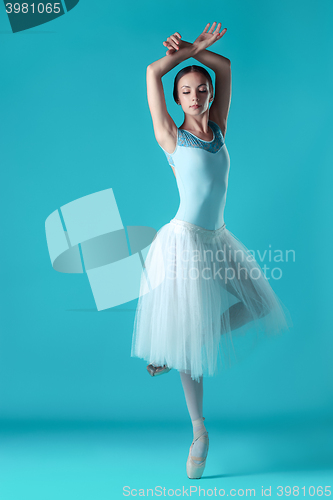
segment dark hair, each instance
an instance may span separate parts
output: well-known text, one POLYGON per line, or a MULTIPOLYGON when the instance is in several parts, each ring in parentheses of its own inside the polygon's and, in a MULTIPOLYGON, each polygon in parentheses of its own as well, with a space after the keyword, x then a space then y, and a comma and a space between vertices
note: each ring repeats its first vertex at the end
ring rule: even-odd
POLYGON ((192 65, 181 69, 177 74, 174 80, 174 84, 173 95, 175 101, 177 104, 178 96, 178 83, 181 78, 186 74, 192 72, 199 72, 201 73, 208 79, 211 93, 213 94, 214 93, 212 80, 210 75, 206 69, 204 67, 196 65, 192 65))

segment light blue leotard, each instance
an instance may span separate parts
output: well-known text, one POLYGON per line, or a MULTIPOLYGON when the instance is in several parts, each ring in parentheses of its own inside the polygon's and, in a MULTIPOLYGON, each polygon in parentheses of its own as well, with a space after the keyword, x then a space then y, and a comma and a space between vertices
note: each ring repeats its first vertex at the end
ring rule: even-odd
POLYGON ((226 199, 230 160, 221 130, 217 124, 209 120, 208 125, 212 129, 214 136, 212 141, 204 141, 186 130, 178 129, 177 145, 173 153, 169 154, 162 148, 167 157, 169 164, 175 168, 176 177, 180 198, 180 206, 174 218, 180 219, 210 230, 219 229, 224 223, 224 210, 226 199))

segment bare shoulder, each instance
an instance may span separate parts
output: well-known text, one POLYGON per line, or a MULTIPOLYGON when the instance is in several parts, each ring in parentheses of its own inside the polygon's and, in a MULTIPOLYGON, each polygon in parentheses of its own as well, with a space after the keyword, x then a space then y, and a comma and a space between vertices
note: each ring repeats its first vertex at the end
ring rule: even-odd
POLYGON ((177 142, 177 127, 173 121, 172 122, 160 129, 156 137, 156 139, 158 143, 167 153, 172 154, 176 148, 177 142))

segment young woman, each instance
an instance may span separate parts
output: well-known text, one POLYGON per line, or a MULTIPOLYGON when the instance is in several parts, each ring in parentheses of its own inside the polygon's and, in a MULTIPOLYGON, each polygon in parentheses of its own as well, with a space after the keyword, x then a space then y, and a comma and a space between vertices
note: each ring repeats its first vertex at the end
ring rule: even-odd
POLYGON ((141 280, 140 295, 135 317, 131 355, 142 358, 149 362, 147 369, 152 376, 166 373, 172 368, 179 371, 188 409, 193 426, 193 439, 188 456, 186 470, 189 478, 201 478, 205 465, 209 442, 203 415, 203 375, 212 376, 216 372, 218 353, 222 354, 223 365, 230 366, 233 360, 238 360, 238 354, 249 347, 248 343, 268 334, 278 333, 292 326, 289 313, 272 289, 258 264, 245 246, 225 227, 224 216, 230 160, 225 141, 231 94, 231 69, 230 60, 206 49, 226 34, 226 28, 221 31, 221 23, 214 22, 209 30, 209 23, 193 44, 183 41, 178 31, 163 43, 168 49, 165 57, 150 64, 147 69, 147 83, 148 101, 156 139, 163 150, 175 175, 180 196, 180 205, 175 217, 158 231, 150 247, 145 263, 146 268, 141 280), (167 111, 161 77, 190 56, 207 66, 215 72, 215 97, 211 78, 205 67, 194 65, 183 68, 175 77, 173 94, 175 102, 183 108, 184 120, 179 129, 167 111))

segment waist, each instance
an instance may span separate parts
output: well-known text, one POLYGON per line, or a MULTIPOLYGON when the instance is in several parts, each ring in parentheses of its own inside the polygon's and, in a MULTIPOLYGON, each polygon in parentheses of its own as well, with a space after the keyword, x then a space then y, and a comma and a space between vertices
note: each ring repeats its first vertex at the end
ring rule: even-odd
POLYGON ((225 223, 220 227, 216 229, 213 230, 204 228, 204 227, 199 226, 190 222, 175 218, 174 218, 170 220, 170 223, 175 225, 178 226, 182 226, 187 228, 190 230, 203 234, 211 235, 215 236, 215 235, 220 233, 221 232, 226 228, 226 224, 225 223))

